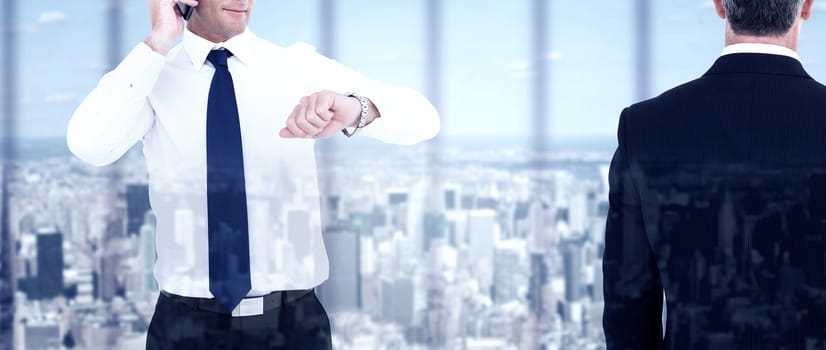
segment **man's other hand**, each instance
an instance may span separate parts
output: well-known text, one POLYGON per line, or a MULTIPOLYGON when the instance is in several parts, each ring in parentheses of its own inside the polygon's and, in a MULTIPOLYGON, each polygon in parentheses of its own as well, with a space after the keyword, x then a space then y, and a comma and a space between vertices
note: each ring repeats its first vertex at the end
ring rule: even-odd
POLYGON ((184 25, 183 18, 176 4, 180 3, 195 7, 199 6, 197 0, 148 0, 149 9, 152 25, 152 30, 144 41, 153 50, 165 56, 171 49, 183 31, 184 25))
MULTIPOLYGON (((279 135, 284 138, 326 138, 334 135, 344 128, 357 126, 360 120, 361 112, 361 106, 358 99, 330 91, 321 91, 301 98, 298 105, 293 110, 286 122, 286 126, 280 130, 279 135)), ((368 123, 376 117, 378 113, 375 106, 368 99, 368 123)))

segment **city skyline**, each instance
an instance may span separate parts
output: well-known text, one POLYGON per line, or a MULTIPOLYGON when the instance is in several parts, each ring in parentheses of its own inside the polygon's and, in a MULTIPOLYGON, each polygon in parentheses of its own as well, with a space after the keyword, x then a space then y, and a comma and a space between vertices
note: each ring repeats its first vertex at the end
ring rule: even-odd
MULTIPOLYGON (((598 349, 602 341, 598 315, 600 311, 599 268, 601 218, 606 214, 606 183, 603 174, 612 152, 571 150, 544 155, 552 160, 538 175, 545 190, 537 199, 532 194, 532 152, 522 143, 499 149, 445 147, 442 170, 449 180, 440 186, 438 207, 426 207, 431 193, 424 147, 399 147, 389 152, 371 148, 344 146, 358 160, 331 168, 339 183, 348 184, 348 190, 324 194, 325 240, 331 264, 331 276, 318 290, 334 324, 334 346, 342 349, 391 348, 395 349, 482 347, 533 349, 530 340, 569 348, 577 344, 598 349)), ((140 348, 158 289, 151 277, 154 218, 145 214, 147 179, 142 157, 135 151, 119 162, 124 182, 117 190, 114 208, 108 207, 103 189, 110 187, 107 173, 67 156, 14 161, 17 174, 10 180, 12 228, 21 250, 15 258, 18 283, 16 341, 28 350, 68 343, 87 348, 103 347, 140 348), (60 294, 57 298, 42 298, 40 266, 53 266, 61 260, 64 267, 60 294), (46 258, 40 253, 55 249, 41 235, 62 239, 63 250, 46 258)), ((301 205, 280 208, 263 224, 272 226, 276 244, 289 244, 317 219, 301 205)), ((292 257, 273 257, 276 264, 290 264, 292 257)), ((180 214, 182 233, 188 217, 184 210, 180 214)), ((300 191, 303 179, 292 180, 300 191)), ((43 271, 54 275, 54 267, 43 271)))
MULTIPOLYGON (((590 2, 548 2, 547 23, 536 26, 530 0, 506 6, 487 0, 479 2, 442 2, 440 74, 435 88, 444 128, 439 139, 409 148, 359 138, 319 142, 315 152, 321 168, 319 180, 335 179, 333 188, 323 195, 321 214, 275 198, 255 223, 273 230, 273 245, 302 250, 301 232, 316 224, 324 228, 331 276, 317 291, 332 317, 335 348, 468 348, 472 349, 603 348, 601 260, 607 208, 607 170, 616 142, 616 123, 622 107, 703 74, 722 50, 722 22, 714 13, 709 0, 693 0, 664 4, 646 0, 601 4, 590 2), (530 62, 537 46, 543 46, 547 77, 534 79, 530 62), (635 24, 635 5, 645 7, 650 24, 635 24), (546 44, 536 45, 534 28, 546 28, 546 44), (637 42, 641 29, 652 29, 643 50, 637 42), (348 162, 332 161, 346 153, 348 162)), ((149 25, 144 3, 123 2, 119 34, 108 33, 104 0, 18 2, 16 117, 15 152, 3 159, 12 237, 15 241, 16 306, 15 341, 27 348, 47 348, 58 343, 92 347, 140 348, 158 291, 153 277, 155 222, 148 209, 146 169, 138 145, 111 169, 88 167, 69 154, 62 137, 70 114, 117 56, 106 44, 116 37, 123 56, 144 37, 149 25), (54 51, 86 53, 55 59, 54 51)), ((427 7, 424 2, 401 0, 380 3, 354 0, 336 7, 334 22, 323 23, 319 2, 258 1, 251 27, 260 36, 285 46, 304 40, 323 52, 333 46, 336 59, 373 78, 431 93, 433 89, 429 66, 427 7)), ((817 2, 812 20, 804 25, 800 51, 805 67, 815 79, 826 76, 826 47, 816 44, 826 32, 826 5, 817 2)), ((734 202, 703 209, 702 214, 725 221, 740 204, 734 202)), ((192 231, 192 214, 175 210, 175 234, 192 231)), ((271 258, 271 263, 288 268, 303 268, 300 255, 271 258)), ((701 261, 690 273, 714 273, 729 266, 701 261)), ((300 191, 309 179, 290 179, 295 201, 310 200, 300 191)), ((726 291, 731 280, 716 280, 707 284, 726 291)), ((686 294, 698 299, 695 285, 686 294)), ((688 330, 682 337, 699 337, 688 330)))

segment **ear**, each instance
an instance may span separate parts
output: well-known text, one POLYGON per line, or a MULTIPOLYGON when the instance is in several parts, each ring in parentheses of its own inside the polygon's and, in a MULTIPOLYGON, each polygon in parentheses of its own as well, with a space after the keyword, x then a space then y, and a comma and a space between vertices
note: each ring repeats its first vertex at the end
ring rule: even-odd
POLYGON ((713 0, 713 3, 716 11, 718 15, 721 19, 726 19, 726 14, 725 9, 722 3, 722 0, 713 0))
POLYGON ((803 4, 802 3, 801 14, 801 18, 804 20, 808 20, 811 14, 814 0, 805 0, 803 4))

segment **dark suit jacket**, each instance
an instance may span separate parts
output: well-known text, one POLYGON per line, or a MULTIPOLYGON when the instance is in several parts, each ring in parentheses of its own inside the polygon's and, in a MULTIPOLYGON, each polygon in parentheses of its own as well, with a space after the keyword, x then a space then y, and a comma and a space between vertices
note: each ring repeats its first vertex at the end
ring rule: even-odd
POLYGON ((618 148, 611 163, 609 201, 603 268, 605 305, 603 323, 608 349, 826 349, 826 110, 826 88, 811 78, 796 59, 777 55, 741 53, 721 56, 704 76, 623 111, 618 126, 618 148), (663 294, 667 305, 664 335, 661 325, 663 294))

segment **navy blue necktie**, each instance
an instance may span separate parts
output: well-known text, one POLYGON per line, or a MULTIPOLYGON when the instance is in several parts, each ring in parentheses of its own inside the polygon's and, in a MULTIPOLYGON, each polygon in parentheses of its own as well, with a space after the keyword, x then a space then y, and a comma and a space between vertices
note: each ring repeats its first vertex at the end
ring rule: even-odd
POLYGON ((227 59, 233 55, 227 50, 212 50, 206 59, 216 67, 209 93, 206 128, 207 163, 208 223, 209 258, 209 289, 220 304, 230 313, 251 289, 250 271, 248 225, 242 141, 238 111, 233 81, 227 66, 227 59))

